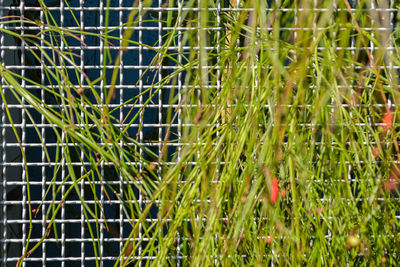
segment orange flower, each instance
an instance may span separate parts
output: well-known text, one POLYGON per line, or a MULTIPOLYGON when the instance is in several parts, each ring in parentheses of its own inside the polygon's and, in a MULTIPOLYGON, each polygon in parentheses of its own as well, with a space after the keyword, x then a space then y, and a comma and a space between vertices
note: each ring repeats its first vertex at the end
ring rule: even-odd
POLYGON ((383 124, 382 129, 386 130, 386 131, 390 129, 391 127, 392 129, 393 124, 394 114, 391 112, 387 112, 383 115, 382 122, 383 124))
POLYGON ((270 197, 272 204, 275 204, 278 198, 279 194, 279 182, 277 178, 275 176, 273 179, 272 190, 271 188, 271 193, 270 197))

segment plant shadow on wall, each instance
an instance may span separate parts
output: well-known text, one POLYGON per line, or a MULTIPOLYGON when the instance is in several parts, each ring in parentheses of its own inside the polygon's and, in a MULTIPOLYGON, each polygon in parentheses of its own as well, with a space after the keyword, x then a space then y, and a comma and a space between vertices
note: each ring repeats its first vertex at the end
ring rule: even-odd
MULTIPOLYGON (((352 7, 348 1, 314 1, 311 9, 308 1, 282 2, 240 1, 239 6, 233 1, 178 1, 163 1, 161 11, 146 13, 153 1, 141 1, 141 8, 131 8, 125 24, 113 26, 109 19, 103 31, 95 32, 60 27, 58 15, 39 1, 43 14, 40 18, 16 16, 2 20, 6 25, 17 24, 36 26, 36 30, 20 32, 1 30, 26 46, 18 57, 26 59, 25 64, 42 68, 13 72, 1 64, 0 74, 17 102, 30 104, 23 109, 38 138, 45 160, 56 164, 44 170, 48 181, 44 194, 37 195, 33 189, 38 170, 31 168, 28 148, 20 148, 25 167, 26 194, 29 224, 26 248, 18 263, 36 254, 46 238, 60 238, 60 228, 57 222, 63 209, 74 219, 84 217, 93 256, 118 256, 115 265, 161 264, 224 265, 306 264, 367 264, 394 263, 398 261, 398 201, 390 191, 397 188, 398 135, 397 131, 398 75, 393 67, 400 63, 388 47, 397 50, 398 32, 373 29, 390 29, 388 7, 373 11, 367 1, 352 7), (137 56, 129 47, 151 51, 152 59, 148 68, 139 72, 137 94, 122 93, 121 73, 128 74, 123 65, 137 56), (163 36, 150 45, 140 40, 134 29, 141 23, 162 24, 163 36), (111 238, 126 238, 122 250, 107 244, 102 251, 101 230, 111 238), (37 232, 34 221, 39 215, 49 220, 43 233, 37 232), (102 43, 106 49, 85 53, 85 47, 102 43), (163 129, 146 132, 146 124, 166 124, 163 129), (158 104, 162 108, 156 120, 149 110, 158 104), (103 66, 98 73, 89 67, 96 65, 103 66), (40 128, 44 120, 52 130, 40 128), (123 226, 111 219, 125 219, 123 226), (40 90, 29 90, 27 85, 34 85, 40 90), (32 237, 40 238, 39 242, 29 242, 32 237), (121 26, 127 26, 120 39, 121 26), (377 49, 368 52, 372 42, 377 49), (47 200, 38 206, 38 199, 47 200), (58 144, 52 148, 45 143, 58 144), (114 65, 110 72, 106 65, 114 65)), ((109 0, 105 6, 105 17, 111 17, 109 0)), ((69 6, 73 1, 64 1, 64 6, 73 14, 69 6)), ((2 89, 2 97, 7 113, 9 109, 2 89)), ((81 29, 80 19, 72 22, 81 29)))

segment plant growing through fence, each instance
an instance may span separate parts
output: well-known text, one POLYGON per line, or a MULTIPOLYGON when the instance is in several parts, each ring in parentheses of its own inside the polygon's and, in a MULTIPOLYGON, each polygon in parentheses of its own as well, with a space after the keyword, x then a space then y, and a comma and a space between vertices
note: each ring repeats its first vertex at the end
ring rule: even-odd
MULTIPOLYGON (((31 254, 50 235, 57 236, 56 219, 60 208, 71 194, 77 194, 84 208, 86 219, 96 219, 96 228, 87 223, 93 242, 94 253, 101 259, 99 239, 99 219, 107 222, 94 185, 96 180, 101 182, 104 193, 113 192, 123 206, 124 214, 131 223, 131 232, 115 264, 123 265, 143 263, 156 265, 175 264, 180 261, 185 265, 260 265, 275 263, 283 265, 360 264, 398 261, 397 200, 389 191, 396 188, 398 151, 396 121, 398 97, 398 75, 393 66, 399 65, 397 56, 398 30, 382 30, 390 18, 389 6, 379 3, 381 9, 372 10, 370 1, 359 1, 356 7, 347 2, 323 1, 241 1, 238 6, 212 1, 165 1, 165 8, 179 7, 162 11, 161 22, 171 29, 164 37, 161 49, 145 46, 157 53, 147 71, 172 61, 179 67, 170 72, 163 72, 162 79, 128 102, 135 103, 139 97, 148 95, 144 106, 132 116, 124 118, 125 127, 121 129, 122 122, 113 115, 114 109, 109 105, 115 94, 120 61, 129 45, 146 46, 132 39, 134 28, 152 1, 143 1, 139 9, 135 3, 126 23, 97 33, 60 27, 40 0, 46 20, 41 21, 18 17, 3 18, 2 23, 21 23, 41 27, 38 34, 22 34, 1 29, 5 33, 18 38, 43 66, 52 86, 45 86, 0 66, 1 77, 9 87, 2 89, 3 104, 8 111, 4 90, 10 90, 21 104, 29 103, 51 124, 60 146, 57 152, 57 162, 66 164, 69 173, 63 179, 74 181, 61 196, 61 186, 54 185, 48 188, 54 203, 46 215, 49 220, 46 233, 38 243, 28 242, 19 263, 31 254), (165 122, 170 125, 165 133, 161 154, 156 154, 127 134, 129 126, 141 115, 146 106, 165 86, 185 83, 179 93, 170 93, 168 114, 165 122), (85 43, 80 36, 93 36, 102 40, 106 47, 120 41, 121 47, 115 59, 105 48, 103 67, 111 63, 116 64, 112 75, 90 79, 76 62, 79 55, 67 49, 70 37, 85 43), (22 79, 39 87, 57 101, 58 109, 44 102, 20 84, 22 79), (122 196, 105 178, 104 169, 124 179, 122 196), (95 204, 87 205, 79 184, 88 180, 95 204), (74 162, 90 162, 90 166, 79 172, 73 167, 74 162), (72 82, 66 66, 73 66, 79 86, 72 82), (146 198, 143 207, 138 204, 136 190, 141 190, 146 198), (180 146, 172 155, 167 151, 170 142, 179 142, 180 146), (122 39, 113 36, 112 31, 127 26, 122 39), (172 126, 178 115, 182 136, 175 132, 172 126), (104 98, 94 86, 102 82, 110 86, 103 88, 104 98), (53 48, 50 54, 39 46, 40 41, 53 48), (177 47, 177 54, 171 53, 169 47, 177 47), (40 39, 41 34, 48 36, 51 41, 40 39), (151 213, 155 208, 157 212, 156 219, 151 213), (373 43, 376 50, 368 51, 373 43), (194 48, 186 51, 182 46, 194 48)), ((60 169, 57 165, 54 169, 54 178, 60 169)), ((28 197, 29 201, 29 175, 27 171, 28 197)), ((152 19, 160 19, 156 11, 152 19)), ((29 211, 34 209, 28 200, 29 211)))

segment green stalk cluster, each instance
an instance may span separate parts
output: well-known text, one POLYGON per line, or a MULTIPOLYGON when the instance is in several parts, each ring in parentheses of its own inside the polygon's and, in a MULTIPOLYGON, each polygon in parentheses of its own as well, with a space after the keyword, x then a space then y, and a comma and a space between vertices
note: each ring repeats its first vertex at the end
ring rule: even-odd
MULTIPOLYGON (((394 168, 398 157, 397 132, 398 75, 393 67, 400 63, 397 57, 398 26, 392 31, 380 30, 392 16, 387 5, 378 1, 379 9, 371 9, 371 1, 359 1, 355 8, 347 1, 271 1, 247 0, 225 6, 207 0, 178 2, 171 0, 166 2, 161 24, 172 29, 166 33, 160 50, 133 40, 134 27, 153 1, 143 1, 141 8, 133 8, 125 24, 117 27, 106 26, 106 31, 96 33, 59 27, 49 11, 44 8, 46 21, 24 20, 26 24, 36 25, 43 30, 38 34, 28 36, 0 29, 25 43, 26 47, 40 60, 40 54, 46 58, 45 73, 56 84, 48 87, 27 79, 0 66, 0 75, 20 103, 29 103, 52 125, 60 146, 57 152, 57 163, 66 163, 68 174, 64 179, 74 181, 61 198, 66 201, 70 193, 75 192, 81 201, 87 219, 96 219, 95 229, 88 223, 95 253, 101 259, 99 239, 99 221, 105 216, 94 183, 99 178, 105 192, 114 192, 124 209, 124 219, 130 219, 132 230, 115 265, 176 265, 179 260, 184 266, 235 265, 263 266, 272 264, 283 265, 374 265, 386 262, 393 264, 399 260, 398 199, 383 189, 388 177, 397 178, 394 168), (163 74, 163 78, 143 93, 145 106, 168 85, 184 84, 181 91, 171 93, 167 122, 169 126, 163 141, 161 154, 156 154, 127 134, 130 125, 143 114, 144 107, 123 122, 129 126, 121 129, 122 122, 111 115, 125 104, 138 102, 139 96, 112 110, 109 105, 115 93, 120 63, 127 48, 132 45, 143 46, 157 53, 150 66, 159 66, 167 60, 180 68, 163 74), (116 59, 105 49, 103 66, 115 64, 113 74, 90 80, 75 62, 76 55, 67 49, 69 37, 80 40, 81 35, 98 37, 107 46, 109 42, 120 41, 122 46, 116 59), (59 101, 59 109, 51 107, 21 85, 21 79, 38 86, 59 101), (113 171, 124 180, 123 197, 102 176, 104 164, 112 166, 113 171), (88 181, 97 204, 87 205, 80 186, 82 180, 88 181), (270 200, 274 176, 279 180, 279 196, 277 202, 270 200), (79 93, 81 75, 85 76, 86 89, 96 102, 79 93), (91 162, 81 175, 77 175, 72 162, 91 162), (79 87, 70 82, 67 66, 75 66, 79 87), (103 99, 93 85, 111 81, 103 99), (172 158, 168 158, 168 145, 171 141, 181 143, 172 158), (389 125, 378 126, 387 112, 395 114, 389 125), (122 39, 113 36, 112 32, 128 25, 122 39), (134 190, 140 190, 146 199, 140 207, 134 190), (179 116, 181 123, 178 134, 170 125, 179 116), (39 46, 40 40, 53 48, 50 54, 39 46), (78 151, 84 151, 85 158, 76 157, 71 145, 78 151), (49 35, 51 41, 41 40, 41 34, 49 35), (178 47, 177 55, 171 52, 170 47, 178 47), (156 208, 158 213, 156 219, 151 213, 156 208), (183 46, 194 47, 189 52, 183 46), (375 51, 366 50, 373 45, 375 51)), ((50 232, 57 236, 55 219, 62 203, 55 201, 62 188, 54 184, 47 190, 53 194, 53 208, 48 210, 48 233, 36 244, 27 243, 25 252, 20 261, 32 254, 50 232)), ((2 90, 1 95, 7 111, 7 100, 2 90)), ((11 20, 4 20, 0 23, 16 23, 11 20)), ((54 168, 55 178, 60 166, 54 168)))

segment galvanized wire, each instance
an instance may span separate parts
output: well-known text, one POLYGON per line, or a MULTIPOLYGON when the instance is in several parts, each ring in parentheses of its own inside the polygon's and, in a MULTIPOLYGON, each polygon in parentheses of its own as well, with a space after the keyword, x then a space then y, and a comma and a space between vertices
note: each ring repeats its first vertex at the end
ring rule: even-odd
MULTIPOLYGON (((62 182, 67 174, 65 162, 61 162, 62 172, 54 183, 48 179, 49 170, 59 163, 48 163, 41 142, 33 137, 33 123, 28 119, 24 107, 10 98, 8 105, 14 118, 14 124, 21 138, 21 143, 17 142, 11 131, 11 124, 6 115, 4 103, 1 103, 0 141, 1 145, 0 170, 1 185, 0 200, 0 250, 2 266, 13 266, 24 252, 29 224, 27 202, 27 189, 25 164, 31 172, 32 208, 39 205, 46 190, 52 184, 64 184, 61 194, 65 193, 66 187, 73 182, 62 182), (18 150, 20 146, 28 156, 26 163, 18 150)), ((23 266, 30 266, 34 262, 44 265, 57 263, 63 266, 70 266, 72 262, 85 266, 93 264, 96 259, 91 248, 92 240, 85 229, 87 221, 95 224, 95 220, 86 220, 79 200, 67 199, 62 207, 60 217, 55 221, 60 230, 59 238, 46 238, 41 247, 36 253, 25 259, 23 266)), ((141 77, 155 53, 143 46, 131 46, 125 51, 120 64, 121 70, 116 88, 118 92, 117 98, 109 107, 117 107, 133 96, 135 91, 141 93, 152 86, 150 81, 141 79, 137 84, 135 78, 141 77)), ((107 233, 104 224, 104 220, 100 219, 100 233, 99 240, 103 266, 108 266, 116 260, 126 240, 129 222, 124 218, 122 207, 117 200, 106 201, 103 189, 100 184, 95 182, 100 187, 100 200, 102 208, 114 216, 107 220, 117 228, 114 237, 107 233)), ((146 105, 146 111, 140 121, 130 126, 137 132, 141 144, 152 147, 161 155, 164 130, 171 125, 164 122, 164 112, 168 107, 183 108, 185 105, 169 104, 161 92, 156 96, 157 101, 146 105)), ((0 34, 0 61, 8 68, 25 76, 29 73, 35 73, 42 84, 47 83, 43 65, 33 65, 29 64, 24 43, 17 44, 11 37, 0 34)), ((80 67, 90 73, 102 75, 103 52, 106 48, 114 52, 121 48, 119 43, 114 46, 105 46, 103 39, 98 42, 82 35, 79 37, 86 42, 87 46, 77 44, 71 45, 70 49, 80 51, 80 67)), ((80 24, 83 30, 98 32, 105 29, 105 1, 78 0, 69 2, 73 11, 78 15, 80 24)), ((140 43, 144 43, 159 49, 163 44, 163 35, 172 27, 165 27, 160 21, 150 25, 139 15, 139 22, 135 27, 135 39, 140 43)), ((0 10, 3 17, 10 14, 26 16, 33 12, 39 12, 39 19, 44 21, 44 14, 40 7, 32 7, 32 1, 22 0, 18 1, 0 0, 0 10)), ((33 220, 33 226, 36 231, 31 241, 36 243, 46 232, 47 222, 44 214, 50 206, 51 200, 45 200, 38 215, 33 220)), ((118 0, 110 7, 112 23, 122 25, 126 15, 132 8, 132 1, 118 0)), ((58 14, 61 27, 78 28, 72 25, 69 10, 62 0, 57 5, 49 6, 49 10, 58 14)), ((165 1, 161 0, 155 1, 152 7, 144 7, 140 0, 136 9, 157 12, 159 21, 162 17, 162 12, 186 10, 179 1, 177 6, 173 8, 164 7, 165 1)), ((50 128, 43 115, 39 115, 37 123, 48 149, 53 149, 59 145, 46 129, 50 128)), ((200 47, 190 47, 183 43, 181 33, 197 27, 178 27, 177 45, 167 48, 171 51, 181 52, 190 49, 200 49, 200 47)), ((126 105, 119 109, 119 118, 121 122, 131 108, 139 109, 144 106, 144 99, 141 95, 138 103, 126 105)), ((38 31, 39 27, 1 24, 0 27, 13 31, 38 31)), ((209 10, 217 13, 217 21, 221 21, 221 12, 233 12, 246 10, 242 8, 222 8, 219 0, 216 7, 209 10)), ((394 12, 398 12, 392 0, 386 8, 375 7, 372 0, 371 9, 390 13, 390 21, 394 21, 394 12)), ((180 73, 177 85, 165 85, 164 90, 177 89, 180 103, 180 93, 186 88, 180 73)), ((45 91, 22 80, 22 86, 33 91, 37 90, 42 101, 46 101, 45 91)), ((193 125, 182 123, 180 110, 177 119, 171 126, 176 128, 178 136, 182 136, 182 127, 193 125)), ((384 33, 393 31, 390 22, 388 27, 370 28, 366 27, 362 30, 384 33)), ((109 183, 119 186, 119 194, 123 197, 123 176, 109 183)), ((301 8, 296 9, 266 9, 265 12, 302 12, 301 8)), ((109 88, 103 81, 94 87, 101 90, 101 100, 105 99, 104 90, 109 88)), ((333 47, 338 50, 348 50, 354 53, 356 49, 353 39, 351 47, 333 47)), ((177 69, 178 66, 161 64, 161 69, 165 71, 177 69)), ((297 28, 295 20, 294 27, 282 27, 281 31, 294 31, 305 28, 297 28)), ((365 48, 372 52, 378 49, 371 40, 365 48)), ((89 162, 72 164, 79 166, 82 174, 89 162)), ((82 181, 80 185, 82 197, 86 193, 84 189, 88 182, 82 181)), ((208 30, 220 33, 224 27, 208 27, 208 30)), ((139 191, 139 206, 146 202, 139 191)), ((123 38, 124 26, 118 32, 118 37, 123 38)), ((390 53, 394 53, 395 49, 392 45, 386 48, 390 53)), ((162 72, 158 72, 155 80, 162 80, 162 72)), ((314 21, 312 32, 320 30, 314 21)), ((399 70, 400 66, 389 65, 392 70, 399 70)), ((221 86, 221 79, 216 85, 212 86, 218 90, 221 86)), ((180 52, 177 57, 178 62, 184 61, 180 52)), ((182 257, 179 248, 176 252, 176 258, 182 257)), ((172 143, 168 145, 174 147, 182 145, 181 143, 172 143)), ((87 204, 95 204, 94 200, 88 198, 87 204)), ((348 12, 348 9, 337 9, 336 12, 348 12)), ((110 64, 105 69, 112 70, 115 66, 110 64)), ((143 238, 142 227, 137 238, 143 238)), ((328 9, 315 8, 315 11, 328 11, 328 9)), ((41 42, 42 49, 51 49, 41 42)), ((7 87, 2 80, 2 87, 5 91, 7 87)), ((222 70, 216 68, 219 78, 222 70)), ((349 167, 348 180, 352 180, 349 167)), ((27 103, 23 102, 26 108, 32 108, 27 103)), ((138 256, 143 251, 139 245, 138 256)), ((217 47, 217 52, 221 51, 224 47, 217 47)), ((120 130, 128 124, 120 124, 120 130)), ((262 30, 273 30, 271 26, 262 30)), ((199 7, 190 9, 198 12, 199 7)), ((49 103, 50 108, 58 105, 49 103)), ((102 170, 107 165, 102 162, 102 170)), ((215 47, 206 47, 209 51, 215 47)), ((178 237, 178 246, 182 240, 178 237)), ((80 79, 85 80, 82 73, 80 79)), ((81 157, 85 158, 82 150, 81 157)))

